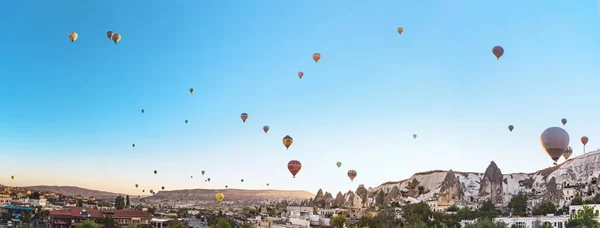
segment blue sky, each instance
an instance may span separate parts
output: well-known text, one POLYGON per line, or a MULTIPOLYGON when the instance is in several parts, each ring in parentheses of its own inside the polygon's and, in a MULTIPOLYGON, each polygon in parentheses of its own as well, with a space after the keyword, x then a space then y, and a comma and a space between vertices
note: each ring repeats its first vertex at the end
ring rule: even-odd
POLYGON ((550 166, 552 162, 539 145, 539 136, 545 128, 560 125, 560 118, 568 118, 567 129, 576 155, 583 153, 579 138, 584 135, 591 137, 587 148, 600 148, 600 138, 597 99, 600 91, 593 87, 599 83, 600 20, 596 1, 510 0, 497 2, 471 0, 381 1, 196 1, 192 0, 170 1, 55 1, 17 1, 5 3, 0 26, 5 32, 0 43, 0 128, 1 185, 69 185, 134 194, 143 189, 221 188, 225 185, 235 188, 269 188, 341 191, 354 190, 360 184, 375 186, 385 181, 405 179, 416 172, 437 169, 483 172, 492 159, 505 172, 529 172, 550 166), (285 167, 290 159, 301 160, 303 168, 294 180, 285 167), (122 34, 122 41, 115 46, 104 34, 109 30, 122 34), (502 45, 506 52, 498 62, 490 52, 494 45, 502 45), (286 151, 280 140, 289 133, 296 141, 286 151), (345 176, 348 169, 358 170, 358 176, 353 183, 345 176), (73 44, 67 39, 71 31, 79 33, 79 39, 73 44), (312 60, 313 52, 320 52, 323 58, 316 65, 312 60), (238 116, 244 111, 250 115, 244 125, 238 116), (262 132, 263 124, 272 127, 268 134, 262 132), (402 36, 396 33, 397 26, 405 28, 402 36), (297 71, 305 72, 304 79, 298 79, 297 71), (513 132, 506 130, 509 124, 516 126, 513 132), (334 165, 338 160, 344 163, 339 169, 334 165), (203 181, 207 176, 213 180, 209 185, 203 181))

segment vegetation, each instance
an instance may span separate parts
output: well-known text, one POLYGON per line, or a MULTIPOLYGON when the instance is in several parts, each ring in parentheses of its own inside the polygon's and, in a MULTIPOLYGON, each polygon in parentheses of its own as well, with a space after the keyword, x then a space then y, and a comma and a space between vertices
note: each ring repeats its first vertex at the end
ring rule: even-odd
POLYGON ((521 192, 520 191, 517 195, 513 196, 508 205, 512 212, 512 215, 523 216, 527 216, 527 196, 526 196, 521 192))
POLYGON ((235 221, 234 224, 231 224, 231 222, 224 218, 219 218, 216 223, 216 224, 210 226, 210 227, 217 228, 230 228, 235 227, 235 221))
POLYGON ((569 219, 565 225, 568 228, 591 227, 600 227, 600 223, 597 221, 598 215, 599 217, 598 212, 595 212, 594 207, 586 206, 588 205, 583 205, 583 208, 576 213, 571 215, 569 219))
POLYGON ((557 209, 555 205, 551 202, 542 202, 532 208, 532 215, 540 215, 555 214, 557 211, 557 209))
POLYGON ((125 208, 126 206, 126 202, 124 197, 122 196, 117 196, 115 199, 115 207, 117 210, 121 210, 125 208))
POLYGON ((242 225, 242 228, 253 228, 255 227, 254 224, 248 222, 244 222, 242 225))
POLYGON ((100 226, 92 220, 85 220, 81 222, 77 227, 78 228, 100 228, 100 226))
POLYGON ((348 221, 348 219, 345 215, 341 214, 340 214, 333 216, 331 219, 331 225, 335 227, 341 228, 344 227, 345 223, 346 225, 348 221))
POLYGON ((578 195, 574 197, 571 201, 571 205, 582 205, 584 204, 583 200, 581 196, 578 195))
POLYGON ((126 195, 126 200, 125 205, 128 209, 130 206, 130 199, 128 195, 126 195))
POLYGON ((102 221, 102 223, 104 226, 104 228, 119 228, 119 226, 115 219, 110 216, 105 216, 102 221))
POLYGON ((138 224, 134 223, 132 223, 127 225, 123 228, 139 228, 138 224))
POLYGON ((224 227, 236 227, 236 222, 232 219, 224 217, 222 212, 219 212, 219 215, 214 215, 212 214, 207 217, 207 222, 210 226, 211 227, 215 228, 215 227, 219 228, 219 227, 223 228, 224 227), (226 223, 230 225, 229 226, 225 226, 224 224, 226 223))
POLYGON ((498 221, 494 222, 492 219, 488 218, 481 218, 483 219, 478 219, 475 223, 471 224, 467 224, 464 228, 505 228, 509 225, 505 223, 500 221, 498 221))
POLYGON ((168 226, 168 228, 187 228, 187 226, 179 221, 180 220, 174 219, 176 220, 171 221, 168 226))

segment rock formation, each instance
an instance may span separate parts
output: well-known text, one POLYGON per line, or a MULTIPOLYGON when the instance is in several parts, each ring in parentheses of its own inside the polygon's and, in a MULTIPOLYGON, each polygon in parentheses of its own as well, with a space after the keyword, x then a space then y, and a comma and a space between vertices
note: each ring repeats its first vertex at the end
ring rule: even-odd
POLYGON ((479 192, 480 200, 491 200, 495 207, 499 208, 503 207, 503 176, 500 169, 498 167, 495 162, 492 161, 485 171, 483 178, 481 182, 481 186, 479 192))

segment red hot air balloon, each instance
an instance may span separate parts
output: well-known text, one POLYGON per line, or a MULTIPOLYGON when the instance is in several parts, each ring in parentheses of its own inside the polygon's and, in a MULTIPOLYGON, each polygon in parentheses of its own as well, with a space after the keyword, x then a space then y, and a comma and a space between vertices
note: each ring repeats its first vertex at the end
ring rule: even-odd
POLYGON ((347 173, 348 177, 352 180, 350 181, 353 181, 357 175, 357 172, 354 170, 349 170, 347 173))
POLYGON ((288 162, 288 169, 293 176, 295 179, 295 177, 300 170, 301 170, 302 166, 301 162, 300 162, 296 160, 292 160, 288 162))
POLYGON ((321 58, 321 54, 319 53, 314 53, 313 56, 313 60, 317 63, 321 58))
POLYGON ((497 57, 498 60, 504 53, 504 51, 503 47, 499 46, 495 46, 495 48, 494 46, 492 50, 493 54, 497 57))
POLYGON ((269 131, 270 127, 266 125, 263 127, 263 131, 266 133, 269 131))
POLYGON ((561 121, 561 123, 564 125, 562 126, 566 125, 567 121, 567 119, 566 118, 562 118, 561 121))
POLYGON ((509 125, 508 127, 509 131, 511 131, 512 132, 514 128, 514 126, 513 125, 509 125))
POLYGON ((583 145, 583 149, 585 154, 585 147, 589 140, 590 139, 586 136, 582 136, 581 138, 581 142, 583 145))
POLYGON ((243 121, 245 124, 245 122, 248 118, 248 114, 246 113, 242 113, 240 116, 240 117, 243 121))
POLYGON ((302 78, 304 75, 304 74, 301 70, 299 73, 298 71, 298 76, 301 80, 302 78))

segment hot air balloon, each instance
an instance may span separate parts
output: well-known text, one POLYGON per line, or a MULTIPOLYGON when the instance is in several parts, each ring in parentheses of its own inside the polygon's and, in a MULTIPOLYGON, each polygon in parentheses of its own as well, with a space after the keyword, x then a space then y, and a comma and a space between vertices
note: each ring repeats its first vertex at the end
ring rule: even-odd
POLYGON ((142 192, 145 192, 145 190, 142 190, 142 192))
POLYGON ((266 186, 269 186, 271 184, 267 183, 266 182, 266 186))
POLYGON ((397 32, 401 35, 403 33, 403 29, 404 28, 400 27, 398 29, 397 27, 397 32))
POLYGON ((112 37, 114 34, 114 32, 112 31, 108 31, 106 34, 108 38, 108 39, 112 39, 112 37))
POLYGON ((220 203, 222 202, 224 198, 224 194, 222 193, 217 193, 215 197, 216 197, 216 200, 220 203))
POLYGON ((185 120, 185 123, 188 124, 188 120, 185 120))
POLYGON ((195 91, 193 90, 195 89, 191 88, 189 89, 190 93, 193 93, 195 91))
POLYGON ((514 128, 514 126, 513 125, 509 125, 508 128, 510 132, 512 132, 514 128))
POLYGON ((287 135, 282 139, 282 141, 283 143, 287 150, 288 148, 289 150, 290 145, 291 146, 293 142, 293 138, 291 136, 287 135))
POLYGON ((132 144, 132 147, 135 147, 135 144, 132 144))
POLYGON ((417 138, 417 134, 413 134, 413 138, 416 139, 417 138))
POLYGON ((211 178, 207 178, 208 182, 212 181, 211 180, 211 178))
POLYGON ((190 178, 193 178, 193 176, 190 176, 190 178))
POLYGON ((228 185, 225 185, 226 190, 228 187, 228 185))
POLYGON ((155 195, 156 193, 157 192, 152 192, 152 195, 155 195))
POLYGON ((338 168, 341 167, 342 163, 340 162, 336 162, 336 165, 338 168))
POLYGON ((14 180, 15 176, 13 175, 12 174, 11 179, 14 180))
POLYGON ((135 184, 135 187, 138 188, 138 184, 135 184))
POLYGON ((314 53, 313 55, 313 59, 317 64, 320 59, 321 57, 321 54, 319 53, 314 53))
POLYGON ((151 188, 149 192, 152 193, 154 192, 151 188))
POLYGON ((357 172, 354 170, 349 170, 347 173, 348 176, 351 180, 352 182, 357 175, 357 172))
POLYGON ((76 39, 77 41, 78 36, 79 35, 75 32, 71 32, 69 35, 69 38, 73 43, 76 39))
POLYGON ((145 112, 144 108, 143 110, 142 108, 141 113, 144 114, 145 112))
POLYGON ((27 191, 27 195, 31 195, 32 192, 29 190, 27 191))
POLYGON ((504 54, 504 50, 503 47, 499 46, 495 46, 494 48, 493 46, 492 52, 497 58, 498 59, 504 54))
POLYGON ((163 186, 162 185, 161 190, 164 190, 166 188, 163 186))
POLYGON ((241 179, 242 184, 244 181, 244 179, 241 179))
POLYGON ((564 127, 566 125, 567 121, 567 119, 566 118, 562 118, 561 121, 561 122, 563 125, 564 127))
POLYGON ((568 160, 571 155, 572 155, 573 151, 571 147, 569 146, 563 153, 563 158, 564 156, 565 160, 568 160))
POLYGON ((585 147, 589 140, 590 139, 586 136, 582 136, 580 140, 583 145, 583 150, 584 150, 583 152, 585 153, 585 147))
POLYGON ((246 113, 242 113, 240 116, 240 117, 243 121, 245 123, 248 118, 248 114, 246 113))
POLYGON ((299 161, 295 160, 292 160, 288 162, 288 169, 293 176, 295 179, 295 177, 300 170, 301 170, 302 166, 302 165, 299 161))
POLYGON ((204 175, 205 173, 205 171, 201 171, 201 174, 204 175))
POLYGON ((561 157, 563 153, 567 148, 569 144, 569 139, 570 141, 569 135, 565 130, 559 127, 550 127, 543 131, 540 137, 542 146, 550 157, 555 162, 561 157))
POLYGON ((121 35, 119 34, 118 34, 115 33, 112 37, 112 39, 116 45, 121 39, 121 35))
POLYGON ((304 74, 301 70, 299 73, 298 71, 298 76, 301 80, 304 74))
POLYGON ((157 170, 154 170, 153 173, 156 174, 157 174, 157 170))
POLYGON ((269 131, 270 127, 266 125, 264 126, 263 127, 263 131, 266 133, 269 131))

